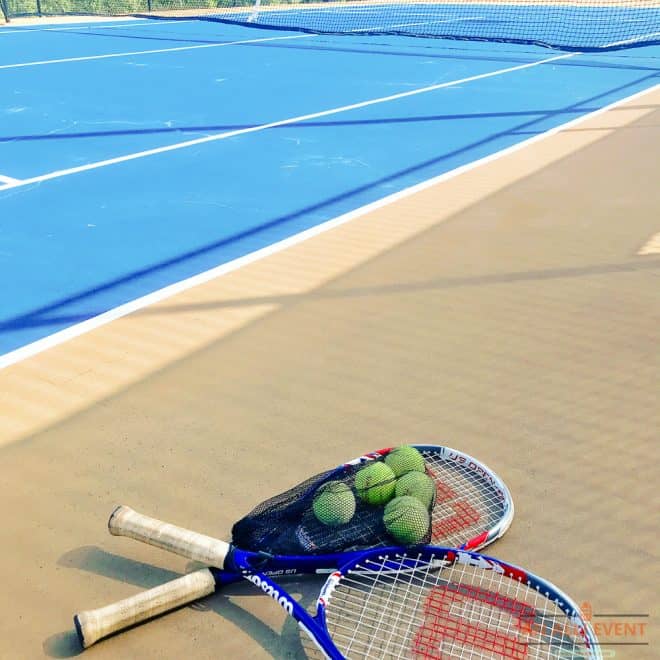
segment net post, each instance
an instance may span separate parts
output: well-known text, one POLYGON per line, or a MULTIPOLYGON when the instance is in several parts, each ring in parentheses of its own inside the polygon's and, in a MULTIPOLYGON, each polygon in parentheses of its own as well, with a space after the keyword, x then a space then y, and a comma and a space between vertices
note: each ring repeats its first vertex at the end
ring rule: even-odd
POLYGON ((255 3, 252 9, 252 12, 248 18, 248 22, 250 23, 255 22, 258 20, 259 15, 259 11, 261 4, 261 0, 255 0, 255 3))

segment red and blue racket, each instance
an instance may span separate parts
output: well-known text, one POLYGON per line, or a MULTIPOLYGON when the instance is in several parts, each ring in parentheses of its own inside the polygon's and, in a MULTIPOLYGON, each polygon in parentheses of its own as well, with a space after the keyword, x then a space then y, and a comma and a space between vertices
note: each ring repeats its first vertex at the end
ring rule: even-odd
MULTIPOLYGON (((287 492, 263 503, 234 526, 234 539, 241 549, 258 553, 261 572, 275 574, 285 569, 289 573, 328 573, 370 548, 391 546, 395 541, 380 528, 369 523, 364 529, 354 524, 347 526, 350 534, 341 527, 334 528, 330 536, 320 537, 313 526, 304 522, 288 528, 280 510, 288 512, 294 507, 308 506, 309 496, 323 483, 340 480, 353 485, 356 472, 373 462, 384 460, 393 449, 389 448, 364 455, 305 481, 287 492), (284 537, 295 538, 298 544, 283 550, 279 539, 267 538, 270 530, 286 529, 284 537), (266 534, 252 522, 264 517, 266 534), (246 526, 250 526, 251 534, 244 533, 246 526)), ((506 532, 515 513, 509 489, 492 470, 469 455, 447 447, 432 445, 414 445, 424 458, 425 470, 434 482, 435 496, 430 512, 431 521, 427 540, 434 544, 476 550, 489 544, 506 532)), ((225 571, 204 569, 109 606, 80 613, 73 618, 82 644, 84 648, 108 635, 212 593, 217 586, 241 579, 239 569, 230 562, 230 568, 225 571)), ((212 566, 223 567, 227 556, 239 551, 227 543, 155 521, 120 506, 109 519, 109 530, 116 535, 131 536, 212 566)))

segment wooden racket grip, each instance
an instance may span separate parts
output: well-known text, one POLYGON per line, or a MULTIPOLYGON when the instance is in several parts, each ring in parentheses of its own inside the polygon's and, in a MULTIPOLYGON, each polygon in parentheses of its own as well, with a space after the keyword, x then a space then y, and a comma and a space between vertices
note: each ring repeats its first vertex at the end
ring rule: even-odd
POLYGON ((114 633, 213 593, 215 589, 215 581, 210 569, 201 569, 113 604, 93 610, 84 611, 74 615, 74 623, 81 646, 86 649, 97 641, 114 633))
POLYGON ((230 545, 223 541, 201 534, 143 515, 126 506, 121 505, 114 510, 108 522, 108 527, 111 534, 119 536, 125 536, 160 548, 187 558, 194 560, 219 568, 224 568, 225 559, 230 549, 230 545))

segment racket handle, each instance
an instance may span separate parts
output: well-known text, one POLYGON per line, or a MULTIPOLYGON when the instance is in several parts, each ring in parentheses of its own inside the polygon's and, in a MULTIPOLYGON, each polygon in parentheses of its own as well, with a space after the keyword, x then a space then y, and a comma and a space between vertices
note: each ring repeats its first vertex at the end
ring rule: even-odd
POLYGON ((230 545, 225 542, 143 515, 126 506, 121 505, 114 510, 108 522, 108 527, 111 534, 119 536, 125 536, 160 548, 187 558, 194 560, 219 568, 224 568, 225 559, 230 551, 230 545))
POLYGON ((80 612, 74 616, 74 624, 81 646, 87 648, 102 638, 186 604, 214 592, 215 588, 215 579, 209 569, 201 569, 118 602, 97 609, 80 612))

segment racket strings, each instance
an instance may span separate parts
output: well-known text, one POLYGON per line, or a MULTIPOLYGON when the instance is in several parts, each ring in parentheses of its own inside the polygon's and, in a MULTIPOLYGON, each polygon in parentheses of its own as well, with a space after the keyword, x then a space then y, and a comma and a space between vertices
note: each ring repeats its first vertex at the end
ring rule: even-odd
POLYGON ((436 483, 436 499, 432 513, 431 542, 448 546, 460 546, 465 540, 494 527, 504 516, 506 503, 501 490, 486 472, 477 471, 467 465, 449 461, 435 454, 425 455, 427 470, 436 483))
POLYGON ((524 658, 587 658, 586 648, 577 628, 557 604, 525 583, 491 570, 457 563, 450 566, 440 561, 403 556, 398 558, 383 558, 379 561, 371 560, 342 577, 327 606, 326 619, 333 641, 347 658, 510 658, 516 660, 524 658))
POLYGON ((418 610, 420 601, 423 597, 424 573, 429 567, 424 563, 420 566, 416 560, 403 570, 388 563, 377 564, 371 561, 344 577, 340 584, 346 589, 342 592, 343 604, 342 620, 332 632, 333 640, 347 657, 386 658, 409 657, 407 652, 411 631, 415 630, 423 623, 418 610), (345 637, 340 644, 338 636, 345 637), (361 568, 371 572, 366 574, 361 568), (350 615, 357 613, 356 618, 350 615))
MULTIPOLYGON (((402 640, 406 639, 413 626, 414 618, 409 616, 407 611, 397 606, 398 600, 402 599, 406 602, 415 602, 418 607, 422 590, 415 588, 415 572, 418 568, 415 562, 410 570, 404 571, 397 570, 396 575, 398 582, 397 590, 386 590, 387 596, 387 602, 379 603, 380 617, 378 629, 388 631, 383 641, 386 647, 391 646, 399 647, 402 640)), ((378 565, 381 580, 392 580, 391 571, 387 569, 385 564, 378 565)), ((377 635, 373 635, 366 653, 371 654, 375 643, 378 639, 377 635)), ((413 612, 418 608, 412 608, 413 612)))

